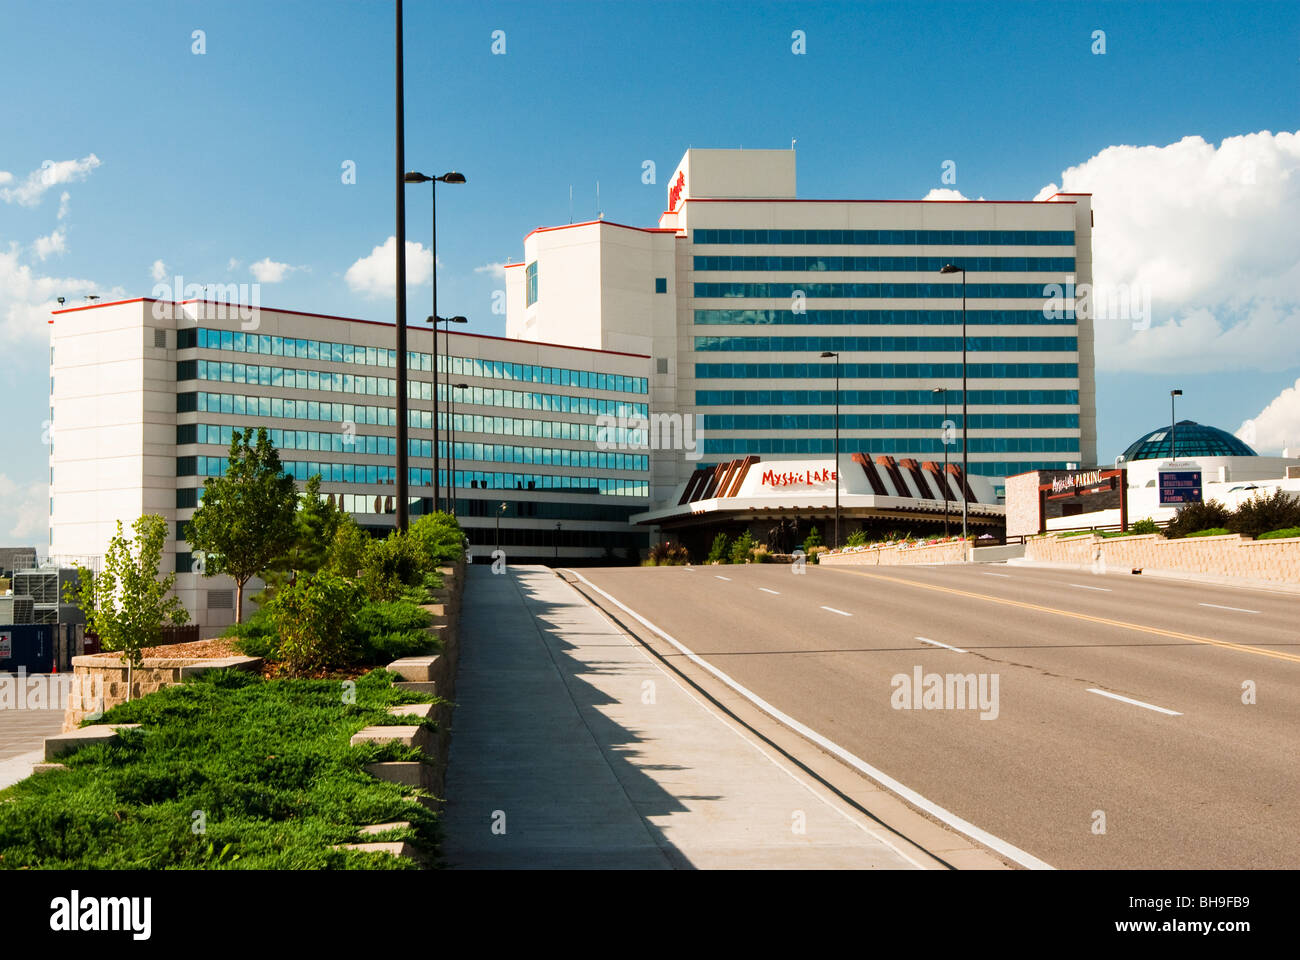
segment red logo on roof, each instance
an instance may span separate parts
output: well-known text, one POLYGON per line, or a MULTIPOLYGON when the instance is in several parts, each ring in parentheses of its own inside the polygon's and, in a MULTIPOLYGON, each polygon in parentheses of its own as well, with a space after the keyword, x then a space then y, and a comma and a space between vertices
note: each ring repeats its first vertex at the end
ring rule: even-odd
POLYGON ((676 180, 670 188, 669 197, 669 210, 675 210, 677 206, 685 185, 684 173, 679 171, 676 180))

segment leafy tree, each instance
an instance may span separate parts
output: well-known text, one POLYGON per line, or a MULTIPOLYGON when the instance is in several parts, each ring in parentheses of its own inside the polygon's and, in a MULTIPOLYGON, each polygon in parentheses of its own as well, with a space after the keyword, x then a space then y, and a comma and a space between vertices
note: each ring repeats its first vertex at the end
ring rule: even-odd
POLYGON ((295 543, 298 494, 292 477, 283 471, 279 455, 270 442, 265 428, 258 428, 254 443, 252 427, 245 431, 234 430, 225 476, 207 479, 202 502, 188 525, 186 537, 193 548, 206 554, 204 572, 208 576, 223 574, 231 576, 236 582, 236 622, 242 622, 244 588, 248 581, 272 567, 277 558, 284 556, 295 543))
POLYGON ((816 527, 812 526, 803 544, 805 552, 811 553, 813 547, 822 546, 824 545, 822 538, 816 527))
POLYGON ((65 584, 64 601, 77 604, 85 615, 87 626, 97 634, 105 650, 121 651, 128 668, 128 700, 132 681, 129 669, 141 666, 142 649, 160 643, 165 625, 184 625, 189 616, 173 591, 175 572, 160 578, 159 567, 168 532, 167 520, 157 515, 145 515, 133 522, 134 540, 125 538, 120 520, 103 559, 102 570, 98 575, 79 565, 77 581, 65 584))
POLYGON ((1278 488, 1272 494, 1266 495, 1258 493, 1239 505, 1226 525, 1234 532, 1254 538, 1270 531, 1300 526, 1300 502, 1284 489, 1278 488))
POLYGON ((730 554, 731 563, 736 564, 750 563, 755 546, 755 542, 750 532, 747 530, 735 540, 731 547, 730 554))
POLYGON ((366 550, 374 539, 358 525, 352 517, 345 513, 340 516, 338 524, 328 550, 326 563, 324 569, 337 575, 350 579, 359 576, 365 564, 366 550))
POLYGON ((349 662, 355 654, 353 634, 348 628, 358 606, 359 591, 355 583, 328 572, 304 574, 278 591, 268 606, 279 640, 278 653, 292 674, 335 667, 349 662))
POLYGON ((316 573, 324 567, 329 560, 334 538, 346 514, 322 497, 320 490, 321 476, 317 474, 311 477, 299 497, 294 523, 295 531, 294 539, 284 554, 273 562, 270 569, 264 576, 268 589, 253 599, 261 605, 275 590, 292 581, 301 573, 316 573))
POLYGON ((719 532, 715 537, 712 543, 706 562, 709 564, 729 562, 730 549, 728 537, 724 532, 719 532))

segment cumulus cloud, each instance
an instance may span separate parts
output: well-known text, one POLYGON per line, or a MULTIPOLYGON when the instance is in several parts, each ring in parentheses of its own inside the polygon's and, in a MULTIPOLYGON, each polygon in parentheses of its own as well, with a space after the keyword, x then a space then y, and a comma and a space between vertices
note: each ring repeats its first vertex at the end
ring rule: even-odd
POLYGON ((474 268, 474 273, 489 273, 495 278, 500 279, 504 279, 505 275, 505 262, 491 262, 474 268))
MULTIPOLYGON (((391 297, 395 295, 396 238, 391 235, 382 245, 374 247, 369 255, 359 259, 350 266, 343 277, 351 290, 369 297, 391 297)), ((405 248, 407 281, 408 285, 416 286, 430 283, 432 276, 432 259, 429 251, 420 243, 407 240, 405 248)))
POLYGON ((1236 432, 1237 436, 1261 454, 1278 454, 1285 448, 1291 456, 1300 455, 1300 378, 1294 385, 1287 387, 1256 416, 1244 422, 1236 432))
MULTIPOLYGON (((925 201, 964 201, 970 199, 963 195, 959 190, 950 188, 933 188, 921 199, 925 201)), ((977 199, 984 200, 982 196, 977 199)))
MULTIPOLYGON (((306 267, 293 267, 286 263, 279 263, 265 255, 264 258, 248 265, 253 277, 260 284, 277 284, 294 271, 305 271, 306 267)), ((231 270, 239 263, 236 259, 230 258, 231 270)))
POLYGON ((233 271, 241 265, 241 261, 233 257, 228 259, 227 271, 233 271))
MULTIPOLYGON (((79 160, 45 161, 40 168, 30 173, 17 187, 0 187, 0 198, 7 202, 15 202, 23 206, 33 206, 38 205, 48 189, 61 184, 84 180, 92 170, 102 164, 99 158, 93 153, 79 160)), ((12 175, 8 175, 8 181, 12 181, 12 175)))
POLYGON ((13 174, 5 171, 0 171, 0 184, 5 184, 13 181, 13 174))
POLYGON ((1051 183, 1035 199, 1045 199, 1058 191, 1092 193, 1096 225, 1093 232, 1094 281, 1099 290, 1139 291, 1151 304, 1150 319, 1097 319, 1095 337, 1099 369, 1153 372, 1203 372, 1242 369, 1280 370, 1300 363, 1300 247, 1295 242, 1295 224, 1300 215, 1300 133, 1262 131, 1225 139, 1217 147, 1194 135, 1164 146, 1111 146, 1063 173, 1060 187, 1051 183))
POLYGON ((162 259, 156 259, 151 266, 151 275, 153 280, 157 282, 163 281, 168 276, 168 268, 162 259))
POLYGON ((40 481, 16 481, 0 472, 0 528, 6 539, 19 544, 37 545, 39 553, 48 542, 49 519, 48 498, 48 484, 40 481))
POLYGON ((58 220, 62 220, 68 217, 70 213, 70 193, 67 191, 62 191, 60 198, 60 203, 57 215, 58 220))
POLYGON ((0 343, 40 342, 46 340, 51 310, 58 309, 57 296, 64 296, 71 304, 87 293, 98 293, 106 299, 124 297, 122 288, 103 289, 95 281, 79 278, 46 276, 33 271, 30 265, 22 262, 22 249, 18 243, 12 243, 8 250, 0 250, 0 343))
POLYGON ((53 254, 61 254, 66 252, 66 232, 60 227, 47 236, 37 238, 34 245, 35 251, 39 259, 43 261, 53 254))

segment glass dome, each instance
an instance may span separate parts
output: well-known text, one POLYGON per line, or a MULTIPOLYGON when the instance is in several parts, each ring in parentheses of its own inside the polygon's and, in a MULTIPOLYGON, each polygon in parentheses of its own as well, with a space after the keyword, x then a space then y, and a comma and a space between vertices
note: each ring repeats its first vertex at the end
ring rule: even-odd
MULTIPOLYGON (((1235 436, 1217 428, 1186 420, 1178 422, 1174 432, 1178 458, 1187 458, 1219 456, 1257 456, 1257 453, 1235 436)), ((1158 459, 1169 459, 1171 455, 1171 427, 1166 426, 1147 433, 1129 446, 1123 453, 1123 460, 1128 461, 1158 459)))

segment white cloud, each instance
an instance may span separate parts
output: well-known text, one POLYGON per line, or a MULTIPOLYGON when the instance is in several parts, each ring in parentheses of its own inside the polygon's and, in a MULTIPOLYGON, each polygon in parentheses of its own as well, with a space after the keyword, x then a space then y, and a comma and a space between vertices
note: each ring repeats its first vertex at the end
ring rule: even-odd
POLYGON ((241 261, 233 257, 228 259, 227 271, 233 271, 241 265, 241 261))
POLYGON ((64 295, 70 304, 76 303, 84 293, 100 293, 106 300, 125 296, 120 286, 107 291, 93 281, 79 278, 45 276, 33 272, 30 266, 21 262, 21 246, 13 242, 7 251, 0 249, 0 343, 41 342, 46 340, 51 311, 59 308, 56 298, 64 295))
POLYGON ((1225 139, 1217 146, 1193 136, 1165 146, 1111 146, 1062 174, 1061 188, 1052 183, 1036 196, 1041 200, 1058 191, 1092 193, 1096 224, 1093 233, 1094 281, 1098 288, 1138 290, 1151 299, 1150 329, 1134 329, 1133 319, 1097 319, 1095 337, 1099 369, 1153 372, 1221 372, 1232 369, 1280 370, 1300 363, 1300 247, 1295 242, 1295 223, 1300 217, 1300 134, 1260 132, 1225 139))
POLYGON ((151 273, 152 279, 156 282, 162 282, 168 276, 168 268, 162 259, 156 259, 151 266, 151 273))
MULTIPOLYGON (((359 259, 348 268, 344 278, 350 289, 369 297, 391 297, 395 295, 396 237, 391 235, 382 245, 374 247, 369 255, 359 259)), ((406 269, 408 285, 417 286, 430 283, 432 275, 432 266, 430 251, 417 242, 406 241, 406 269)))
POLYGON ((5 184, 13 181, 13 174, 5 171, 0 171, 0 184, 5 184))
POLYGON ((37 547, 38 553, 45 553, 48 548, 49 514, 49 488, 47 483, 38 481, 14 481, 4 474, 0 474, 0 530, 5 538, 16 545, 32 545, 37 547))
MULTIPOLYGON (((969 199, 962 194, 959 190, 948 188, 933 188, 921 199, 925 201, 964 201, 969 199)), ((977 199, 984 200, 982 196, 977 199)))
POLYGON ((70 193, 67 191, 63 191, 60 197, 60 203, 57 215, 58 220, 62 220, 69 216, 70 212, 70 193))
POLYGON ((495 278, 500 279, 504 279, 505 275, 505 262, 492 262, 475 268, 474 273, 489 273, 495 278))
POLYGON ((66 232, 60 227, 47 236, 37 238, 34 245, 35 251, 40 260, 44 261, 51 255, 56 253, 61 254, 66 252, 66 232))
POLYGON ((1258 414, 1250 420, 1245 421, 1235 434, 1261 454, 1277 454, 1286 448, 1292 457, 1300 454, 1300 379, 1294 385, 1287 387, 1258 414))
POLYGON ((55 185, 83 180, 102 163, 93 153, 80 160, 45 161, 40 168, 30 173, 24 181, 16 187, 0 188, 0 199, 26 206, 35 206, 40 202, 45 192, 55 185))
POLYGON ((250 270, 258 283, 280 283, 289 273, 307 268, 292 266, 288 263, 276 262, 267 257, 250 265, 250 270))

